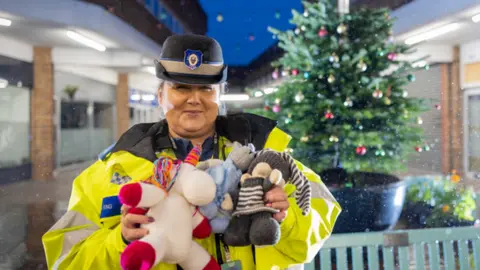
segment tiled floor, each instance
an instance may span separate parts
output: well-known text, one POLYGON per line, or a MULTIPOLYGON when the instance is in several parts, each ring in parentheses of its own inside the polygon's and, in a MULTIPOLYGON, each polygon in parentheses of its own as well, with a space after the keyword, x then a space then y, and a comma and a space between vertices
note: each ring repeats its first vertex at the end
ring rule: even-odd
POLYGON ((71 185, 73 180, 82 170, 88 166, 91 162, 78 164, 64 168, 56 172, 55 178, 47 182, 41 182, 32 180, 6 185, 0 186, 0 270, 12 270, 47 269, 45 262, 43 247, 41 241, 41 237, 55 222, 66 210, 71 190, 71 185))

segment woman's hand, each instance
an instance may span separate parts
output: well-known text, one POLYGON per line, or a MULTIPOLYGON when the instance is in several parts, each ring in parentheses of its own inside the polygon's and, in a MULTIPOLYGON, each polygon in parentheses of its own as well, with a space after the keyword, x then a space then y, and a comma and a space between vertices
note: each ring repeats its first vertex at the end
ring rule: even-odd
POLYGON ((290 205, 288 199, 287 195, 284 191, 284 189, 280 186, 275 186, 265 194, 265 199, 266 205, 275 209, 278 209, 280 212, 273 214, 273 218, 279 222, 281 222, 285 219, 287 215, 287 211, 290 205))
POLYGON ((124 240, 127 244, 135 240, 137 240, 147 235, 148 234, 148 230, 144 228, 140 228, 140 224, 147 224, 153 222, 153 218, 145 216, 146 210, 137 208, 132 209, 124 204, 121 209, 121 230, 122 236, 124 240))

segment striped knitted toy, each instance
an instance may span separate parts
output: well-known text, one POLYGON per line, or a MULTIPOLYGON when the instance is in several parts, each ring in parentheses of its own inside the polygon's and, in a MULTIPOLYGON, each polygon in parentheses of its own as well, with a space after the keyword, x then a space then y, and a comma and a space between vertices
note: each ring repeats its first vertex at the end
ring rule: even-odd
POLYGON ((270 165, 272 169, 277 169, 281 171, 283 178, 288 183, 290 183, 296 186, 295 196, 297 204, 302 211, 302 213, 305 217, 310 212, 311 206, 311 187, 310 183, 303 173, 299 169, 293 158, 288 154, 284 152, 277 152, 269 149, 265 149, 258 152, 256 157, 250 166, 249 171, 250 174, 258 163, 264 162, 270 165))

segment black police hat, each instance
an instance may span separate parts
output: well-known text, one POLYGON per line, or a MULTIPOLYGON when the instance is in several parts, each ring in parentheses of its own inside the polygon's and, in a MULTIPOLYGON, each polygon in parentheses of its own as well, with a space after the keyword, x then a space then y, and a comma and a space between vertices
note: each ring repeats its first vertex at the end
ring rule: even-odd
POLYGON ((156 75, 158 78, 179 83, 192 84, 218 84, 226 81, 227 77, 227 66, 224 64, 221 45, 214 39, 206 36, 190 34, 183 34, 181 35, 174 35, 167 38, 163 45, 162 52, 159 59, 155 61, 156 69, 156 75))

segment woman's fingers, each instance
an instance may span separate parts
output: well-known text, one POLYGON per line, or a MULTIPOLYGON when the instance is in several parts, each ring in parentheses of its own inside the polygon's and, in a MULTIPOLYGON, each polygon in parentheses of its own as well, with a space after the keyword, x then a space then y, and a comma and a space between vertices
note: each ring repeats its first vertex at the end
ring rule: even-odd
POLYGON ((285 201, 275 202, 270 203, 269 206, 275 209, 282 211, 284 211, 288 209, 290 205, 288 200, 285 201))
POLYGON ((279 222, 281 222, 285 219, 287 215, 287 211, 282 211, 278 213, 275 213, 273 216, 273 218, 279 222))
POLYGON ((147 224, 152 222, 155 220, 151 217, 149 217, 142 215, 130 214, 126 214, 123 220, 123 224, 124 224, 126 228, 135 228, 135 225, 138 224, 147 224))
POLYGON ((124 227, 122 233, 123 233, 123 237, 129 242, 131 242, 139 239, 144 237, 148 234, 148 230, 144 228, 133 229, 129 229, 124 227))

